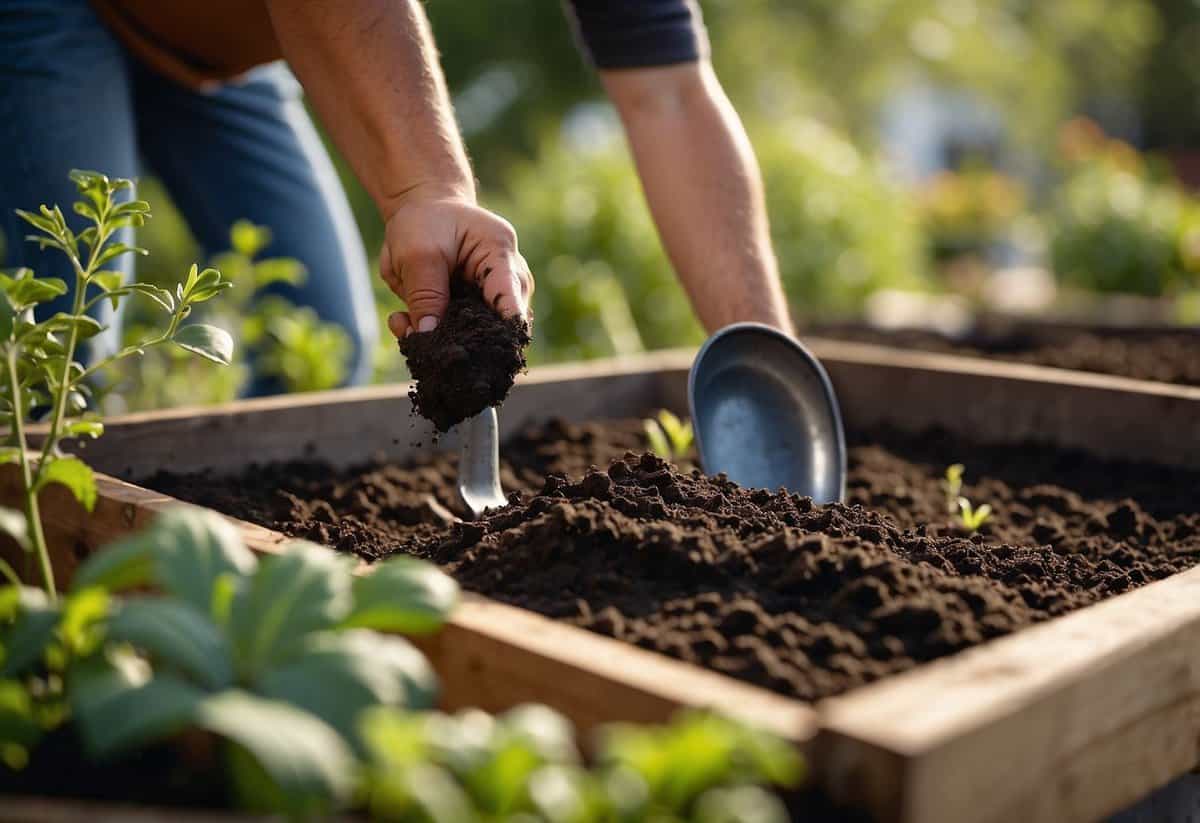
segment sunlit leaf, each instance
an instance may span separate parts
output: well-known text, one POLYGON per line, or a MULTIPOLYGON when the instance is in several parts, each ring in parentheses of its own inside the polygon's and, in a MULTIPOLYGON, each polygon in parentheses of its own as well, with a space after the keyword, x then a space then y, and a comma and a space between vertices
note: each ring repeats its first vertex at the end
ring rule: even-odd
POLYGON ((458 601, 459 589, 454 580, 431 564, 412 558, 397 556, 377 564, 370 574, 357 578, 353 583, 354 607, 345 621, 346 625, 410 634, 424 634, 440 629, 458 601))
POLYGON ((61 615, 60 607, 50 601, 42 590, 29 587, 9 587, 4 591, 16 599, 16 615, 14 624, 3 633, 3 664, 0 668, 0 677, 12 677, 23 674, 43 657, 47 647, 52 640, 61 615))
MULTIPOLYGON (((28 521, 24 513, 7 507, 0 507, 0 530, 14 539, 21 548, 27 551, 32 550, 28 527, 28 521)), ((16 456, 11 460, 6 459, 2 462, 15 462, 16 456)))
POLYGON ((234 346, 233 340, 229 333, 219 328, 203 324, 192 324, 183 327, 177 331, 173 339, 175 343, 184 349, 219 364, 227 365, 232 361, 234 346))
POLYGON ((167 598, 140 597, 122 604, 108 624, 108 636, 111 641, 128 643, 148 656, 157 671, 175 669, 206 688, 216 690, 229 686, 233 679, 231 651, 226 639, 206 613, 183 601, 167 598))
POLYGON ((97 496, 97 491, 94 472, 87 464, 75 457, 66 456, 56 458, 43 468, 37 486, 39 490, 53 483, 64 485, 70 490, 77 501, 89 512, 93 510, 97 496))

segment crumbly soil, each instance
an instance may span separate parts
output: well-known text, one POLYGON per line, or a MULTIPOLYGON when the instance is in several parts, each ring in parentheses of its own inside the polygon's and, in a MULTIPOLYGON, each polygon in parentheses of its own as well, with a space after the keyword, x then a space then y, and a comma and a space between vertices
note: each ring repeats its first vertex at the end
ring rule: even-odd
POLYGON ((445 317, 432 332, 411 334, 398 342, 400 350, 405 357, 414 382, 410 395, 416 411, 434 423, 440 433, 491 406, 499 406, 512 388, 516 375, 526 368, 524 349, 531 343, 528 325, 519 318, 503 319, 485 302, 481 287, 461 277, 453 277, 450 302, 445 317))
POLYGON ((1200 517, 1193 496, 1200 473, 1149 465, 1109 462, 1045 446, 980 447, 937 433, 914 437, 888 431, 860 433, 852 441, 847 505, 817 506, 795 495, 744 489, 722 478, 708 478, 645 454, 639 420, 580 425, 553 422, 531 428, 506 445, 503 480, 514 504, 478 523, 455 523, 454 454, 424 456, 406 466, 374 465, 341 472, 313 462, 251 468, 239 477, 157 475, 145 482, 149 487, 371 559, 401 550, 439 562, 467 588, 805 700, 827 697, 1176 573, 1200 561, 1200 517), (940 482, 946 466, 957 461, 967 465, 964 495, 997 511, 979 533, 969 536, 953 520, 940 482))
POLYGON ((930 331, 908 330, 889 331, 857 325, 816 326, 810 330, 811 335, 905 348, 982 357, 1178 384, 1200 385, 1200 333, 1188 330, 1168 331, 1139 329, 1083 330, 1064 327, 1014 327, 1000 330, 981 330, 961 338, 951 338, 930 331))

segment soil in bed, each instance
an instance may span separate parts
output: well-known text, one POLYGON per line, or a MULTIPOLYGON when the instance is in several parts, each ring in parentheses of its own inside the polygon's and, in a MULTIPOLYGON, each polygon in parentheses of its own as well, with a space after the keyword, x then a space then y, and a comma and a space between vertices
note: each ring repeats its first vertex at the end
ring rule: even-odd
POLYGON ((156 475, 146 486, 371 559, 401 550, 439 562, 467 588, 805 700, 824 698, 1184 570, 1200 560, 1200 516, 1192 498, 1200 473, 1149 465, 1103 462, 1079 453, 1037 446, 991 448, 970 445, 936 432, 915 438, 886 430, 857 435, 851 442, 848 505, 815 506, 805 497, 737 487, 646 455, 639 420, 603 424, 534 426, 506 444, 503 482, 513 493, 513 505, 477 523, 455 523, 454 454, 426 455, 405 466, 381 464, 340 472, 314 462, 254 467, 238 477, 156 475), (947 463, 966 463, 964 495, 997 511, 979 533, 967 536, 953 521, 940 482, 947 463))
POLYGON ((948 337, 931 331, 915 330, 883 330, 855 324, 815 326, 808 331, 814 336, 937 352, 973 356, 1186 385, 1200 385, 1200 333, 1190 330, 1119 329, 1091 330, 1067 327, 1006 325, 994 328, 984 327, 962 337, 948 337))
POLYGON ((434 423, 440 433, 491 406, 499 406, 511 391, 516 375, 526 367, 524 349, 531 343, 528 325, 519 318, 502 319, 485 301, 481 287, 461 277, 453 277, 450 303, 442 322, 431 332, 410 334, 398 342, 414 380, 410 396, 416 411, 434 423))

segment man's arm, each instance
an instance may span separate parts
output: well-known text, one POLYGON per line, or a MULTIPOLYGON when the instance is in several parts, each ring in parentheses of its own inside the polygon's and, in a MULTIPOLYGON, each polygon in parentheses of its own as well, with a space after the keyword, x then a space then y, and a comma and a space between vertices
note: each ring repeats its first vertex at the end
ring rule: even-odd
POLYGON ((704 327, 711 332, 734 321, 758 321, 792 333, 792 329, 771 244, 761 175, 744 129, 706 59, 666 66, 600 71, 602 81, 624 124, 649 206, 668 254, 704 327))
POLYGON ((279 44, 325 125, 377 205, 387 227, 380 258, 381 276, 409 308, 389 317, 389 328, 399 337, 413 330, 430 331, 444 312, 449 298, 449 277, 457 271, 481 283, 486 298, 503 316, 526 315, 532 283, 528 267, 518 252, 515 232, 506 221, 478 206, 473 176, 457 129, 426 18, 418 0, 266 0, 279 44))

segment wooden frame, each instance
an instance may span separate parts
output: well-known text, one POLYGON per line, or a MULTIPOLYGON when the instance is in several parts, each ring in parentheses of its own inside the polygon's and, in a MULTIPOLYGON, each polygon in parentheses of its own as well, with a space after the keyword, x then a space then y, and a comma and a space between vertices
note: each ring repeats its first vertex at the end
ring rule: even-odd
MULTIPOLYGON (((446 705, 497 709, 532 699, 560 708, 584 728, 609 720, 659 721, 681 706, 711 706, 775 730, 812 752, 816 776, 835 797, 864 805, 882 821, 931 823, 973 821, 1087 821, 1121 809, 1200 762, 1200 574, 1199 568, 812 707, 731 679, 479 597, 470 596, 443 633, 422 643, 443 678, 446 705)), ((1008 443, 1034 438, 1107 456, 1195 465, 1200 457, 1200 390, 1023 365, 818 340, 808 342, 830 371, 849 429, 886 423, 910 431, 939 426, 982 443, 1008 443)), ((378 456, 402 459, 426 433, 411 429, 406 387, 395 386, 250 401, 220 408, 133 415, 108 421, 106 436, 87 447, 84 457, 103 472, 98 509, 89 517, 64 496, 47 502, 48 530, 64 575, 80 555, 147 520, 171 499, 110 475, 141 476, 159 468, 232 470, 247 463, 312 455, 343 466, 378 456)), ((501 414, 505 433, 551 413, 575 420, 642 415, 660 406, 684 411, 690 353, 670 352, 642 358, 535 370, 514 392, 501 414)), ((238 521, 250 546, 265 553, 277 549, 284 536, 238 521)), ((0 498, 12 493, 12 475, 0 479, 0 498)))

